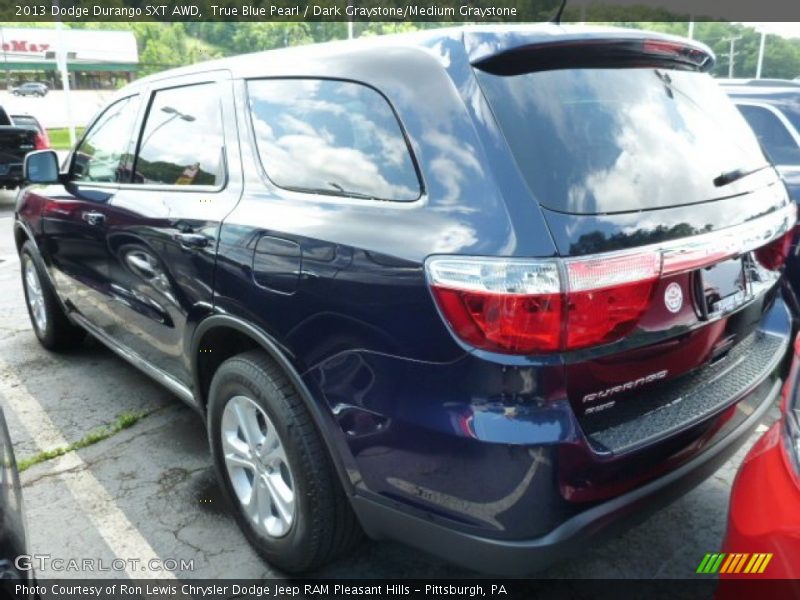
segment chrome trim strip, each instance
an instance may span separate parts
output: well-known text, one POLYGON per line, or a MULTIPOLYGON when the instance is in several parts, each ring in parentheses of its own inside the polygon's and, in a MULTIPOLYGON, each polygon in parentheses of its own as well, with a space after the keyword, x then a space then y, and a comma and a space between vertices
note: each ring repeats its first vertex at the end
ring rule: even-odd
POLYGON ((749 252, 766 245, 791 230, 797 219, 797 209, 795 203, 791 202, 781 209, 745 223, 694 237, 687 240, 681 240, 662 246, 663 258, 662 275, 673 275, 710 265, 749 252))
POLYGON ((565 258, 564 263, 584 262, 588 260, 597 261, 619 257, 631 256, 651 252, 661 252, 663 257, 662 276, 673 275, 712 265, 732 257, 741 255, 766 245, 790 230, 797 222, 797 206, 789 200, 783 186, 770 186, 750 194, 753 202, 765 202, 770 199, 775 200, 766 196, 778 193, 785 199, 786 203, 782 208, 749 221, 719 230, 679 239, 629 249, 565 258))
POLYGON ((165 387, 184 401, 192 405, 197 405, 194 395, 190 389, 170 375, 147 361, 134 351, 118 342, 106 333, 91 323, 80 313, 72 312, 70 316, 78 324, 123 359, 165 387))

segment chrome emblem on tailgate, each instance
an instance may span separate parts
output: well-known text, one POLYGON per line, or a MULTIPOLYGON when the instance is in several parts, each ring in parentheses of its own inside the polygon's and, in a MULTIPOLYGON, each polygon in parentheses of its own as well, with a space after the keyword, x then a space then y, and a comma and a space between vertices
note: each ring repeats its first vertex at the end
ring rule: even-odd
POLYGON ((668 310, 673 313, 678 313, 682 307, 683 303, 683 295, 681 286, 677 282, 672 282, 667 287, 665 291, 664 298, 665 305, 668 310))
POLYGON ((585 395, 581 401, 585 404, 600 399, 605 399, 613 395, 626 391, 635 389, 645 384, 665 378, 668 374, 668 370, 663 370, 612 387, 607 389, 585 395))

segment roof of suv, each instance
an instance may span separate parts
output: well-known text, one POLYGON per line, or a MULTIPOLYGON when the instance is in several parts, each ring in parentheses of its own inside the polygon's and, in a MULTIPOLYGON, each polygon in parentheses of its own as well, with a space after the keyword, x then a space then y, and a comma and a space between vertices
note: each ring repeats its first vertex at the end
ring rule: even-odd
POLYGON ((314 61, 345 55, 368 61, 376 48, 417 48, 422 51, 447 41, 462 40, 468 58, 471 63, 523 46, 576 42, 607 39, 620 40, 659 40, 677 42, 697 50, 714 59, 713 52, 702 43, 684 38, 650 31, 622 28, 543 23, 539 24, 464 26, 425 30, 400 34, 377 36, 277 49, 218 59, 162 72, 141 79, 132 85, 145 84, 166 78, 206 71, 225 69, 232 71, 234 77, 245 77, 253 75, 256 71, 263 76, 273 72, 286 74, 286 61, 314 61))

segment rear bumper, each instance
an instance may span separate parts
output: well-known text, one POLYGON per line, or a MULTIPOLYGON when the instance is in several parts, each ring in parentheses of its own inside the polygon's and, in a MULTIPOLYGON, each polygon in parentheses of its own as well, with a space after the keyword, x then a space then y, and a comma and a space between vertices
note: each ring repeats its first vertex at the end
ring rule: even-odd
MULTIPOLYGON (((800 579, 800 481, 787 455, 784 437, 784 423, 782 419, 773 425, 752 448, 742 464, 732 491, 727 534, 722 551, 726 553, 773 553, 772 557, 761 577, 776 578, 800 579)), ((753 575, 741 573, 720 576, 726 578, 752 578, 753 575)))
POLYGON ((750 400, 755 409, 724 437, 689 461, 672 471, 635 489, 576 514, 545 535, 527 540, 494 539, 463 532, 425 519, 379 501, 356 495, 353 499, 353 506, 367 534, 376 539, 392 539, 431 553, 465 567, 492 574, 517 576, 530 574, 566 556, 576 553, 591 543, 630 527, 653 511, 675 500, 706 479, 725 463, 747 439, 779 394, 781 381, 770 377, 741 400, 750 400))

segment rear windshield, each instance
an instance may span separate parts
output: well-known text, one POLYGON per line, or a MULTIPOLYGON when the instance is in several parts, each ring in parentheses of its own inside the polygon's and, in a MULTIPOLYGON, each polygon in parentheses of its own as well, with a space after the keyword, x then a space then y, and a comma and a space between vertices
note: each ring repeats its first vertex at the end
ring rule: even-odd
POLYGON ((21 127, 37 131, 39 131, 38 125, 35 119, 31 117, 20 115, 12 117, 14 125, 18 127, 21 127))
POLYGON ((659 208, 700 202, 731 195, 731 186, 715 187, 712 181, 721 174, 740 169, 747 170, 762 166, 766 160, 754 135, 727 96, 706 73, 648 68, 618 69, 576 69, 545 71, 512 76, 499 76, 477 71, 478 79, 522 173, 534 195, 544 207, 563 212, 585 214, 610 213, 659 208))

